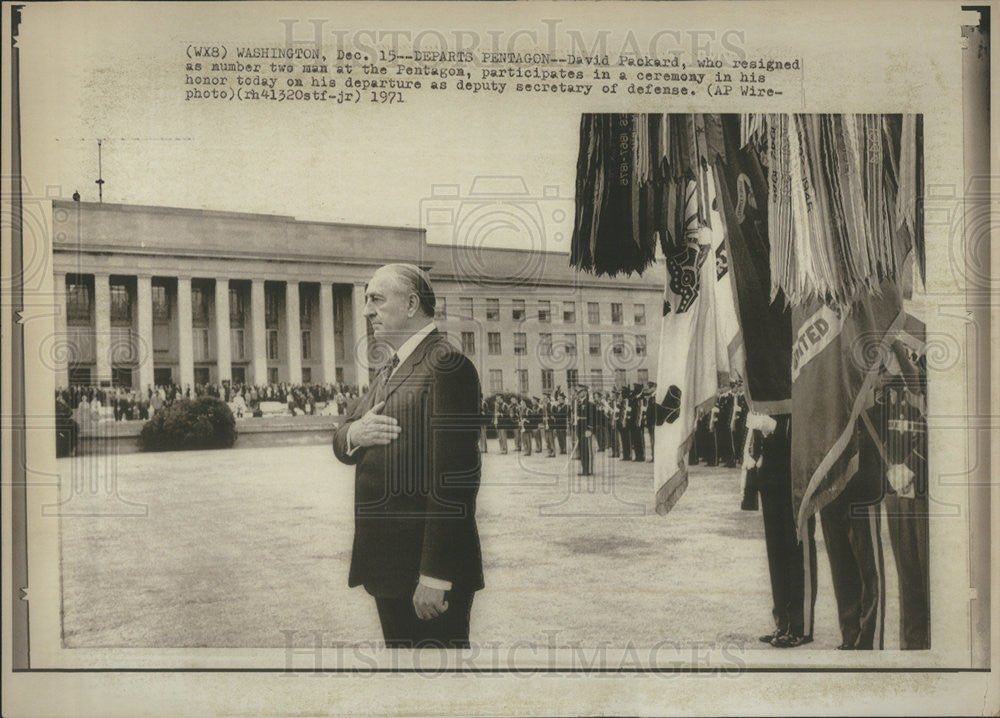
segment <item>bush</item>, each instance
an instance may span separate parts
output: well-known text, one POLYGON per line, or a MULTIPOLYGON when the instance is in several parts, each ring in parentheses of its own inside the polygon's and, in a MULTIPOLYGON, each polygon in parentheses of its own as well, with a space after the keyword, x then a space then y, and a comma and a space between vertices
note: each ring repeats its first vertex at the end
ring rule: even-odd
POLYGON ((141 451, 165 451, 228 448, 232 447, 237 437, 234 417, 227 404, 218 398, 205 396, 194 400, 180 399, 156 413, 142 428, 139 440, 141 451))

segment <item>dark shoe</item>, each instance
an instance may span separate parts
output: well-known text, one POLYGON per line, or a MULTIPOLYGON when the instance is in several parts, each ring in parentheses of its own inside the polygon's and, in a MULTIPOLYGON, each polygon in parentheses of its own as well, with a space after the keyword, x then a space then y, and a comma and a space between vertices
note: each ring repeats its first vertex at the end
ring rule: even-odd
POLYGON ((782 629, 776 629, 775 631, 769 634, 759 636, 759 641, 765 643, 771 644, 776 639, 783 635, 782 629))
POLYGON ((805 636, 797 634, 788 633, 777 637, 772 641, 771 645, 780 648, 794 648, 812 642, 813 640, 812 636, 805 636))
POLYGON ((854 650, 855 648, 852 644, 843 643, 837 647, 837 650, 854 650))

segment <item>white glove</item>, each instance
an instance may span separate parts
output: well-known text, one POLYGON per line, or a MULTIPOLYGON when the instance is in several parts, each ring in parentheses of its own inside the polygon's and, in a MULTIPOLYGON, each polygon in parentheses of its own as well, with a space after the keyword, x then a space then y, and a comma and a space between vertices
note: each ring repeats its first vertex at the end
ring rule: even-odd
POLYGON ((750 413, 747 418, 746 425, 748 429, 760 431, 764 437, 768 436, 773 433, 777 425, 776 420, 769 415, 750 413))
POLYGON ((887 479, 894 492, 899 496, 905 498, 915 498, 915 492, 913 482, 915 474, 909 467, 904 464, 895 464, 890 466, 887 472, 887 479))

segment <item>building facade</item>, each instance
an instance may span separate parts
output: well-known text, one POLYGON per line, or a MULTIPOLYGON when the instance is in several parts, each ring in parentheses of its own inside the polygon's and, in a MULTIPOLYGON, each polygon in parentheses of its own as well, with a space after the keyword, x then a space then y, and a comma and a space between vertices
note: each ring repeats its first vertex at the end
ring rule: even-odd
POLYGON ((65 311, 57 316, 57 337, 63 337, 55 385, 115 385, 144 389, 153 385, 176 384, 182 387, 213 383, 346 383, 364 386, 385 355, 373 342, 363 313, 365 283, 377 267, 389 262, 412 262, 429 270, 438 298, 437 326, 477 364, 485 394, 506 391, 540 394, 582 383, 598 389, 655 379, 664 269, 657 264, 642 277, 595 278, 572 270, 566 254, 428 244, 423 229, 298 221, 292 217, 176 208, 53 201, 53 259, 55 287, 65 311))

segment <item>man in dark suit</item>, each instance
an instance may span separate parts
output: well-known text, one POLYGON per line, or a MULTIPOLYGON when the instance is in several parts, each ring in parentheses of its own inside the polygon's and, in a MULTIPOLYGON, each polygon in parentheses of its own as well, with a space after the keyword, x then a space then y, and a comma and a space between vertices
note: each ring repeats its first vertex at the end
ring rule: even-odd
POLYGON ((371 323, 375 339, 394 349, 392 356, 335 433, 332 447, 339 461, 355 465, 355 533, 348 585, 362 585, 375 597, 386 645, 392 648, 423 646, 458 648, 469 647, 469 619, 474 592, 483 587, 482 561, 475 512, 481 465, 478 445, 480 418, 480 384, 475 366, 449 344, 433 323, 435 296, 425 272, 412 265, 394 264, 377 269, 366 289, 364 313, 371 323))

